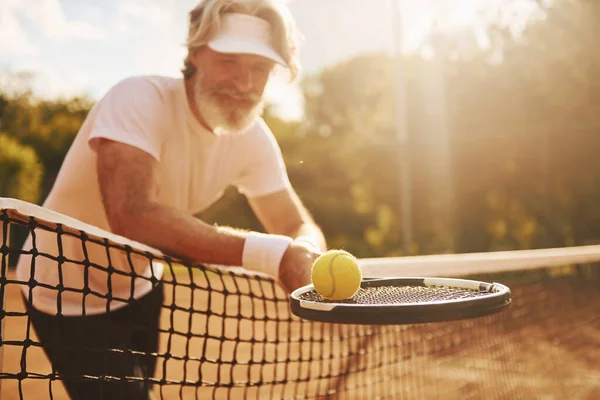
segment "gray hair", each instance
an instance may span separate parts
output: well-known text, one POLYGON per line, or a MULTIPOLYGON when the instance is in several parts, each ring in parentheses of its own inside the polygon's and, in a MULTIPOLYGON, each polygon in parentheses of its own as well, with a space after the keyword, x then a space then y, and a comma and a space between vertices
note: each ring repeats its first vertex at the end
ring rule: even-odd
POLYGON ((243 13, 266 20, 270 24, 273 34, 272 39, 274 48, 287 64, 292 80, 296 79, 300 70, 300 65, 298 59, 298 42, 301 36, 296 29, 293 19, 289 13, 284 7, 281 0, 202 0, 190 13, 190 22, 187 43, 188 53, 185 59, 182 71, 184 78, 188 79, 197 71, 191 60, 191 55, 193 51, 205 45, 216 36, 220 28, 222 15, 228 13, 243 13))

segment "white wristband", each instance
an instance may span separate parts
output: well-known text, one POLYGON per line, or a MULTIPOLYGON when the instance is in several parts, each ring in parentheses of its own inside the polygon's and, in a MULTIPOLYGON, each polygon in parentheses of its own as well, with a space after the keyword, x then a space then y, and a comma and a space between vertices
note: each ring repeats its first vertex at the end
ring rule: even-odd
POLYGON ((281 261, 285 252, 293 241, 290 237, 279 235, 264 234, 256 232, 250 232, 246 237, 243 250, 242 263, 244 268, 265 273, 277 278, 279 277, 279 269, 281 261))

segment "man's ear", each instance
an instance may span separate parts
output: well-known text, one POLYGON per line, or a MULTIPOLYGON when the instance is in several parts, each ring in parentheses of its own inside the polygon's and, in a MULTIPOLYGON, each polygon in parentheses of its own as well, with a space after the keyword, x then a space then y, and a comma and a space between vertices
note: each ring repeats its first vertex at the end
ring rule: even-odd
POLYGON ((204 54, 206 51, 206 46, 201 46, 201 47, 191 50, 190 56, 190 60, 194 67, 198 68, 199 65, 201 65, 201 61, 204 56, 204 54))

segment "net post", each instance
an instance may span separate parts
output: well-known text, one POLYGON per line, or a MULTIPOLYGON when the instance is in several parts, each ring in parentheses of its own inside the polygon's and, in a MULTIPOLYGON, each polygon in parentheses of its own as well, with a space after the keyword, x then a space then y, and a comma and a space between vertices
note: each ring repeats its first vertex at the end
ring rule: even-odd
MULTIPOLYGON (((5 310, 6 284, 8 277, 9 256, 10 254, 9 248, 10 240, 10 221, 7 219, 2 221, 2 225, 0 228, 0 245, 2 250, 0 252, 1 256, 0 265, 0 313, 3 313, 0 317, 0 375, 3 371, 4 341, 5 322, 6 320, 5 310)), ((3 379, 0 379, 0 398, 2 394, 2 385, 3 379)))

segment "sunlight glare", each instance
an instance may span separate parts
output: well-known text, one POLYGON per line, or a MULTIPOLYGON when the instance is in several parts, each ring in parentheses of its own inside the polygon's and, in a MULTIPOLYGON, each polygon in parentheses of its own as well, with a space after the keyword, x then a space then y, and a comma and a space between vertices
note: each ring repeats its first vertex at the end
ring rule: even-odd
MULTIPOLYGON (((410 51, 416 50, 420 52, 425 51, 422 47, 431 33, 436 32, 443 35, 452 35, 463 32, 472 32, 480 48, 487 48, 491 45, 485 29, 492 23, 509 28, 512 34, 517 35, 521 34, 531 19, 543 19, 543 13, 535 2, 527 0, 427 0, 416 2, 405 0, 390 0, 401 7, 403 26, 402 32, 405 37, 404 49, 410 51)), ((552 0, 543 0, 544 7, 550 4, 552 0)))

